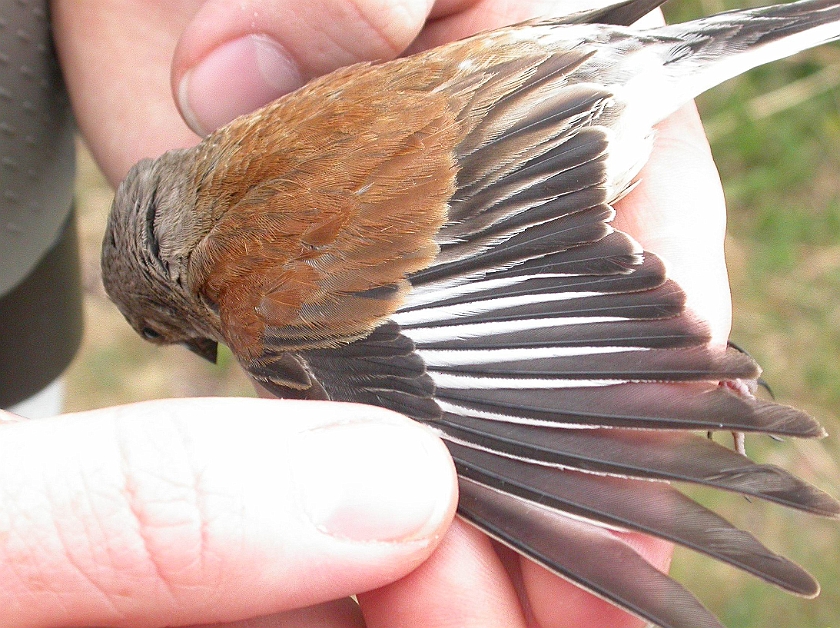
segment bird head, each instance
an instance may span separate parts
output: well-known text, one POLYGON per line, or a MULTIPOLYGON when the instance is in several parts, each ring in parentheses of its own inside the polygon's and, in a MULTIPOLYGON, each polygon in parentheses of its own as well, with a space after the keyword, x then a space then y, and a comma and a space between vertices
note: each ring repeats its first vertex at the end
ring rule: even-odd
POLYGON ((117 190, 104 236, 101 261, 104 287, 108 295, 138 334, 156 344, 181 344, 202 357, 215 363, 217 348, 215 325, 192 314, 195 310, 186 270, 189 254, 185 246, 196 239, 179 237, 185 228, 195 231, 195 225, 186 225, 178 218, 189 212, 176 211, 178 203, 190 202, 190 196, 184 194, 185 168, 172 168, 172 163, 184 164, 186 150, 169 152, 157 160, 145 159, 134 165, 117 190))

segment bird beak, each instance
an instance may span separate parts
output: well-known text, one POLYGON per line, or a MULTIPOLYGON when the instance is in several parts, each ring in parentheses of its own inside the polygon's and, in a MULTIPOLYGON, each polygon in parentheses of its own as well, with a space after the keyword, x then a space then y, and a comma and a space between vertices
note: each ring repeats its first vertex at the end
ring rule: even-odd
POLYGON ((207 360, 215 364, 217 360, 218 343, 213 340, 205 338, 197 338, 181 343, 187 348, 194 353, 207 360))

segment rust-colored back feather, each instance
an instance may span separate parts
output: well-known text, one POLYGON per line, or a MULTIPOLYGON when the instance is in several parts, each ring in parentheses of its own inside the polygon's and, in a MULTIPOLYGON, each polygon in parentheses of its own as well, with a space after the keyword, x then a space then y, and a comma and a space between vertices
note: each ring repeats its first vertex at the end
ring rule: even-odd
POLYGON ((251 358, 259 354, 267 327, 290 349, 333 346, 365 335, 400 306, 408 287, 405 276, 429 265, 439 250, 433 239, 447 217, 447 204, 455 190, 456 165, 454 152, 467 127, 456 119, 460 101, 442 93, 430 96, 430 78, 444 78, 443 63, 438 73, 423 67, 394 75, 390 85, 382 87, 380 74, 359 66, 324 81, 317 81, 251 117, 239 120, 202 145, 197 160, 216 159, 225 166, 199 170, 206 176, 198 182, 197 212, 214 213, 215 225, 192 255, 202 296, 218 305, 225 335, 237 353, 251 358))

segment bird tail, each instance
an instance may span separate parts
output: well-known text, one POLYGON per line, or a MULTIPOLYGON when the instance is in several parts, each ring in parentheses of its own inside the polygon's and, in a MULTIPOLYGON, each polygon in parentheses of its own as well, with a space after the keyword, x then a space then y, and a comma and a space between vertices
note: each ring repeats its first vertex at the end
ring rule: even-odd
POLYGON ((803 0, 793 3, 726 12, 692 21, 648 30, 648 34, 664 43, 661 72, 643 72, 626 83, 626 102, 651 102, 650 94, 657 94, 660 102, 647 111, 656 118, 651 123, 659 122, 685 103, 711 88, 750 69, 835 40, 840 39, 840 2, 836 0, 803 0))

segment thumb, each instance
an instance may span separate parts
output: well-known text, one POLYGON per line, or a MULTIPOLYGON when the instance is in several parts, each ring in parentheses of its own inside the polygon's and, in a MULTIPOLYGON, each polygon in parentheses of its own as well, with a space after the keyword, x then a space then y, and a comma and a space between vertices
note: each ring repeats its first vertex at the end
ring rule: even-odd
POLYGON ((226 0, 210 0, 204 3, 182 34, 173 60, 172 89, 183 117, 197 134, 205 135, 233 119, 299 87, 312 78, 358 61, 390 59, 402 53, 420 31, 431 8, 429 0, 406 0, 387 2, 368 0, 303 3, 296 0, 251 0, 233 3, 226 0))
POLYGON ((393 413, 360 405, 247 399, 188 399, 151 402, 42 420, 0 425, 0 475, 3 542, 0 546, 0 626, 93 625, 186 625, 232 621, 308 606, 388 584, 413 570, 430 555, 454 515, 456 497, 454 469, 445 447, 429 430, 393 413))

